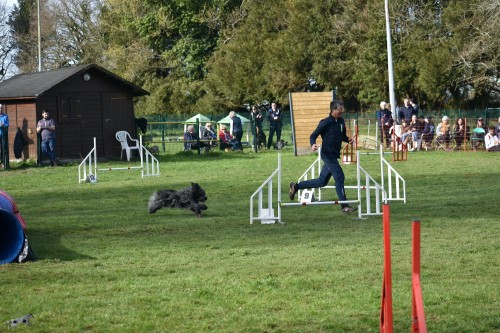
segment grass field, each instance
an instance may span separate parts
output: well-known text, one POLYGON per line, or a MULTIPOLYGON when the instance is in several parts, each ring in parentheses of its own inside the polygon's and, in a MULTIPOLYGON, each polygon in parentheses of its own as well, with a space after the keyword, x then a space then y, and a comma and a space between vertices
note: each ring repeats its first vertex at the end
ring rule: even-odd
MULTIPOLYGON (((179 154, 161 156, 161 177, 141 179, 138 171, 100 172, 97 184, 78 184, 77 164, 53 168, 17 168, 0 172, 0 186, 15 199, 28 225, 28 237, 39 260, 33 263, 0 265, 0 323, 30 313, 35 316, 30 327, 17 327, 18 331, 51 332, 379 332, 383 261, 381 216, 361 221, 341 214, 339 206, 288 207, 283 209, 284 226, 249 224, 249 197, 276 168, 276 150, 255 154, 247 150, 242 153, 179 154), (152 216, 147 213, 147 201, 153 191, 165 188, 183 188, 192 181, 200 183, 207 193, 209 209, 201 219, 184 210, 161 210, 152 216)), ((411 154, 408 161, 392 163, 406 181, 408 203, 391 203, 394 332, 409 332, 411 325, 411 223, 416 218, 422 220, 422 285, 428 332, 500 332, 500 292, 498 195, 500 188, 499 166, 500 154, 428 151, 411 154)), ((283 190, 313 162, 314 156, 294 157, 290 149, 283 152, 283 190)), ((378 180, 378 157, 365 157, 362 165, 378 180)), ((355 183, 355 166, 344 166, 348 185, 355 183)), ((101 166, 127 165, 117 160, 101 166)), ((2 324, 0 331, 8 331, 2 324)))

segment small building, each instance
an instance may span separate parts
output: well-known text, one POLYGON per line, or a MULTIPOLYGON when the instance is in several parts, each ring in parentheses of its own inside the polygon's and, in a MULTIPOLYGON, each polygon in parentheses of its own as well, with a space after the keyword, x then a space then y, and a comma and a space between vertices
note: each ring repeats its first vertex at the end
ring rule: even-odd
POLYGON ((36 126, 43 109, 47 110, 56 123, 56 157, 69 159, 85 157, 93 147, 93 138, 96 137, 97 151, 97 157, 120 157, 121 145, 115 138, 115 132, 122 130, 128 131, 133 137, 137 137, 133 101, 134 97, 149 95, 147 91, 95 64, 87 64, 58 70, 17 75, 0 83, 0 103, 4 105, 5 111, 9 117, 9 151, 10 159, 14 159, 13 144, 16 133, 20 127, 28 145, 23 148, 22 160, 38 159, 37 152, 38 138, 37 140, 36 126))

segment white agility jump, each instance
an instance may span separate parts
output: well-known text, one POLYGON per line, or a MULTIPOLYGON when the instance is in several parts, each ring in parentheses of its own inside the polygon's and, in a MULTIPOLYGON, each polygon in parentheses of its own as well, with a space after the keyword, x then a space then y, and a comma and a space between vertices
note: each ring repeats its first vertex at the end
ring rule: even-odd
POLYGON ((141 177, 150 176, 160 176, 159 162, 142 144, 142 136, 140 136, 140 146, 139 151, 140 161, 140 165, 136 166, 106 168, 97 169, 97 158, 96 139, 94 136, 94 146, 93 148, 80 164, 78 168, 78 177, 79 183, 88 181, 95 182, 97 181, 97 171, 129 170, 141 170, 141 177))
MULTIPOLYGON (((329 205, 344 204, 357 204, 358 208, 358 218, 362 219, 368 216, 378 215, 382 215, 381 204, 383 202, 399 200, 406 202, 406 198, 405 181, 387 161, 383 156, 383 152, 381 148, 380 153, 364 153, 364 155, 379 155, 381 160, 381 184, 374 180, 360 164, 360 152, 356 150, 357 181, 357 185, 345 186, 345 189, 357 189, 357 200, 335 201, 321 201, 321 192, 322 188, 300 191, 298 193, 298 202, 286 203, 282 202, 281 193, 281 152, 278 153, 278 167, 273 173, 255 192, 250 199, 250 224, 257 220, 261 221, 262 224, 283 223, 281 219, 281 208, 287 206, 329 205), (257 215, 255 215, 254 206, 254 202, 257 197, 257 215), (273 198, 273 193, 275 190, 277 194, 277 202, 273 198), (273 183, 273 178, 277 178, 277 186, 273 183), (384 177, 385 171, 387 169, 387 177, 384 177), (387 186, 384 185, 387 180, 387 186)), ((317 178, 321 172, 322 162, 319 148, 317 160, 303 173, 298 182, 305 180, 317 178)), ((335 188, 335 186, 326 186, 323 188, 335 188)))

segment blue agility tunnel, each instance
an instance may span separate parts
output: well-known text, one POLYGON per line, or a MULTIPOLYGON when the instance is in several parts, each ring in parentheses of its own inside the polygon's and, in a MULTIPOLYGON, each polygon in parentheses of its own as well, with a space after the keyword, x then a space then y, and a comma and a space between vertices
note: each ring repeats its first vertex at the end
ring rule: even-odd
POLYGON ((21 251, 23 247, 25 239, 23 228, 15 215, 5 210, 0 209, 0 264, 4 264, 12 262, 17 258, 21 251))
POLYGON ((23 249, 26 239, 25 234, 26 224, 23 218, 20 214, 14 201, 6 192, 0 190, 0 264, 6 264, 15 261, 23 249))

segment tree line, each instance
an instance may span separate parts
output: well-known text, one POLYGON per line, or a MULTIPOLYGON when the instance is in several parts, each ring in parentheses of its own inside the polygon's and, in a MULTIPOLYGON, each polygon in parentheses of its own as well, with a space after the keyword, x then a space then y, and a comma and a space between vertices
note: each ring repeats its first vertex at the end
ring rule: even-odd
MULTIPOLYGON (((151 0, 40 0, 43 71, 85 63, 95 63, 148 90, 152 95, 136 100, 136 113, 141 114, 190 114, 202 112, 219 112, 274 101, 286 106, 289 92, 304 91, 335 91, 351 111, 374 111, 381 100, 388 100, 388 84, 384 0, 376 0, 151 0)), ((469 109, 496 106, 500 103, 499 69, 500 65, 500 1, 494 0, 450 1, 446 0, 389 0, 396 97, 400 103, 406 97, 415 98, 424 109, 433 110, 446 108, 469 109)), ((16 68, 20 74, 37 71, 37 0, 21 0, 8 13, 1 10, 6 0, 0 0, 1 79, 6 73, 5 68, 16 68)))

